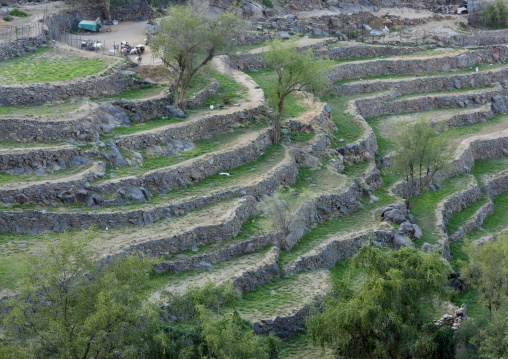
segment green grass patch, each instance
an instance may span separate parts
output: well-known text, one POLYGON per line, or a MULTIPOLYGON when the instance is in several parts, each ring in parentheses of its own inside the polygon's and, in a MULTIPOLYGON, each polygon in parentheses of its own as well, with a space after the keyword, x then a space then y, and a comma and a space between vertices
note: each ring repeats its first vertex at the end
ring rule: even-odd
POLYGON ((83 105, 82 99, 77 101, 71 101, 60 103, 54 103, 50 105, 35 105, 13 106, 0 106, 0 116, 27 116, 36 118, 43 116, 56 116, 66 114, 76 110, 83 105))
MULTIPOLYGON (((269 99, 269 103, 272 108, 275 108, 275 104, 271 102, 276 89, 277 75, 274 68, 266 68, 264 69, 260 69, 256 71, 250 71, 246 70, 244 71, 247 75, 251 76, 254 80, 264 92, 266 97, 269 99)), ((308 108, 300 103, 298 96, 294 93, 291 93, 285 100, 284 104, 283 119, 289 119, 287 118, 297 117, 308 109, 308 108)))
POLYGON ((508 157, 501 157, 497 158, 479 160, 475 160, 474 164, 471 170, 471 174, 476 178, 480 186, 485 185, 484 180, 487 174, 488 175, 496 174, 508 168, 508 157))
POLYGON ((447 229, 448 235, 451 235, 457 231, 459 227, 465 223, 481 206, 485 205, 488 201, 488 197, 484 196, 483 198, 471 204, 462 210, 453 214, 449 221, 448 220, 447 229))
POLYGON ((497 196, 492 199, 494 204, 495 212, 484 220, 482 227, 483 230, 477 229, 469 233, 468 238, 472 240, 477 239, 483 236, 487 235, 491 235, 495 234, 508 227, 507 219, 508 217, 508 192, 504 192, 497 196))
POLYGON ((452 295, 451 301, 454 305, 459 307, 463 304, 467 304, 467 315, 472 318, 477 318, 488 314, 488 311, 487 307, 479 302, 479 298, 477 290, 471 287, 462 292, 452 295))
POLYGON ((435 212, 439 202, 467 187, 470 178, 466 175, 461 175, 448 179, 447 179, 442 182, 442 189, 433 192, 429 190, 421 195, 412 211, 412 214, 417 217, 418 221, 417 223, 424 235, 419 239, 414 239, 414 242, 417 247, 421 247, 426 242, 430 244, 434 244, 437 243, 439 230, 436 226, 436 217, 435 212))
POLYGON ((346 166, 343 172, 341 173, 351 178, 358 178, 363 176, 369 165, 369 161, 362 161, 349 166, 346 166))
POLYGON ((298 134, 291 134, 291 142, 306 142, 311 140, 315 137, 315 133, 300 133, 298 134))
POLYGON ((344 146, 344 144, 351 143, 359 139, 363 133, 361 125, 356 121, 352 115, 346 112, 348 103, 348 102, 354 98, 350 96, 346 97, 334 96, 324 97, 323 101, 329 104, 332 110, 331 115, 332 113, 333 120, 337 127, 337 131, 334 132, 331 139, 332 145, 335 148, 344 146), (345 143, 340 143, 340 139, 344 139, 345 143))
MULTIPOLYGON (((180 155, 176 156, 168 157, 164 155, 155 157, 150 157, 146 156, 146 150, 141 151, 145 161, 137 167, 126 166, 113 169, 114 168, 106 167, 106 175, 104 180, 99 180, 99 182, 109 179, 109 174, 113 172, 117 176, 114 178, 119 178, 132 175, 140 175, 148 171, 169 166, 209 153, 222 149, 242 135, 246 134, 247 132, 245 128, 237 128, 234 131, 215 135, 210 138, 195 141, 193 148, 187 151, 180 152, 180 155)), ((266 126, 262 123, 258 123, 249 129, 257 130, 266 126)))
POLYGON ((220 87, 217 93, 208 99, 204 104, 205 107, 209 107, 211 105, 218 106, 224 104, 223 100, 228 98, 231 103, 234 103, 241 99, 243 99, 248 92, 248 89, 237 82, 232 78, 217 71, 210 68, 205 68, 204 72, 204 76, 208 79, 206 83, 201 89, 208 85, 211 81, 209 79, 214 78, 219 83, 220 87))
POLYGON ((450 243, 450 255, 451 257, 450 264, 452 267, 456 272, 460 272, 461 268, 461 261, 467 261, 468 257, 466 253, 465 253, 463 249, 466 239, 462 239, 456 242, 450 243))
POLYGON ((56 57, 52 56, 59 51, 52 48, 45 47, 26 54, 21 57, 8 59, 1 62, 0 71, 0 82, 4 84, 31 83, 39 83, 61 81, 83 77, 95 74, 107 68, 107 64, 103 59, 95 58, 82 58, 74 56, 56 57))
POLYGON ((10 11, 9 15, 19 17, 28 17, 33 15, 28 13, 27 13, 17 9, 14 9, 10 11))

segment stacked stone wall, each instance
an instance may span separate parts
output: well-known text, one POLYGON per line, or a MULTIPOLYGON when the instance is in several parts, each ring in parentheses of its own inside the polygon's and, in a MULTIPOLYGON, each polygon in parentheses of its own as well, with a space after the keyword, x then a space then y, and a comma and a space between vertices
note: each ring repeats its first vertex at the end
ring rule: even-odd
POLYGON ((15 57, 19 57, 26 53, 33 51, 47 43, 48 39, 47 34, 43 32, 38 36, 15 40, 11 42, 0 46, 0 61, 9 59, 15 57))

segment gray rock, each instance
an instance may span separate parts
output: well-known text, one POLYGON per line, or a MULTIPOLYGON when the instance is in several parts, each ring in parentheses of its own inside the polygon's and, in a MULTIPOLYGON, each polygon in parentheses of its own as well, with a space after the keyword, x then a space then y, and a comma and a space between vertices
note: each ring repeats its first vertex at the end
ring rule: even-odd
POLYGON ((414 236, 414 237, 418 239, 422 237, 423 234, 421 229, 420 229, 418 225, 414 224, 413 223, 413 227, 415 231, 414 236))
POLYGON ((163 147, 164 151, 164 154, 168 157, 179 156, 180 154, 180 153, 176 151, 165 146, 163 147))
POLYGON ((279 31, 278 33, 279 39, 286 40, 290 38, 290 36, 288 32, 284 31, 279 31))
POLYGON ((143 212, 143 220, 145 224, 146 225, 148 226, 153 225, 153 220, 152 215, 150 211, 147 211, 143 212))
POLYGON ((35 176, 36 175, 40 176, 45 174, 45 169, 42 167, 38 168, 35 172, 35 176))
POLYGON ((94 208, 102 205, 102 198, 97 194, 92 194, 86 201, 86 205, 90 208, 94 208))
POLYGON ((394 246, 396 249, 400 249, 401 247, 406 246, 414 247, 414 243, 407 237, 396 233, 393 240, 394 246))
POLYGON ((83 165, 83 161, 81 157, 77 156, 73 157, 72 157, 69 162, 72 166, 77 167, 83 165))
POLYGON ((424 243, 422 247, 422 251, 425 253, 431 252, 438 252, 439 250, 439 249, 436 245, 432 245, 428 243, 424 243))
POLYGON ((320 215, 324 215, 327 216, 331 214, 331 212, 329 208, 325 206, 321 205, 317 207, 317 210, 320 215))
POLYGON ((408 214, 407 217, 411 223, 414 223, 412 224, 416 223, 417 220, 416 217, 411 214, 408 214))
POLYGON ((249 242, 244 248, 242 252, 244 254, 251 254, 255 252, 256 248, 254 244, 250 242, 249 242))
POLYGON ((89 194, 89 192, 85 189, 80 189, 74 192, 75 199, 79 202, 85 202, 89 194))
POLYGON ((431 185, 428 186, 430 190, 430 191, 435 192, 436 190, 436 186, 431 184, 431 185))
POLYGON ((404 215, 401 214, 396 216, 392 219, 393 223, 397 224, 401 224, 406 221, 406 219, 404 215))
POLYGON ((136 187, 132 188, 128 188, 126 189, 126 193, 128 200, 139 203, 144 203, 146 199, 140 188, 136 187))
POLYGON ((197 246, 195 245, 194 244, 191 248, 192 251, 194 252, 198 252, 199 250, 197 246))
POLYGON ((22 205, 29 203, 29 199, 23 194, 17 194, 15 197, 16 202, 22 205))
POLYGON ((170 138, 168 138, 167 141, 168 144, 176 150, 179 151, 185 151, 189 150, 193 148, 193 144, 187 141, 183 140, 177 140, 170 138))

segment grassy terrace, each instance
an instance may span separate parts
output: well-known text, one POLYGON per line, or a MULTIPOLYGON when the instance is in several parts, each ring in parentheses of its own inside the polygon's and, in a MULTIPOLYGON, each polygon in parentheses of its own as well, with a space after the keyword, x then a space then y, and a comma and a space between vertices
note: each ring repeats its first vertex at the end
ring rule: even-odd
POLYGON ((384 185, 376 191, 376 196, 380 197, 380 201, 371 203, 367 197, 362 197, 362 206, 355 212, 347 215, 339 216, 318 224, 303 236, 290 251, 282 251, 279 260, 281 266, 285 266, 295 260, 300 256, 308 252, 330 238, 340 236, 344 238, 362 229, 366 229, 368 225, 375 227, 379 222, 374 213, 376 209, 397 201, 394 197, 387 195, 386 190, 395 182, 391 175, 383 175, 384 185), (362 228, 357 227, 359 223, 362 223, 362 228))
POLYGON ((443 188, 434 192, 428 191, 421 195, 412 211, 412 214, 417 217, 418 221, 417 223, 424 235, 419 239, 415 239, 414 242, 417 247, 421 247, 426 242, 432 244, 437 243, 438 233, 439 230, 436 226, 436 209, 439 202, 452 195, 466 188, 471 178, 463 174, 446 180, 441 183, 443 188))
MULTIPOLYGON (((127 209, 131 210, 140 209, 147 209, 157 205, 163 205, 175 201, 187 200, 191 198, 207 195, 247 185, 253 185, 271 170, 277 166, 284 158, 284 148, 280 145, 271 145, 259 159, 233 169, 225 171, 231 175, 229 176, 216 174, 196 183, 183 188, 175 189, 163 195, 159 194, 153 194, 151 200, 146 203, 133 203, 126 207, 120 205, 91 209, 83 205, 76 205, 54 208, 47 208, 48 211, 63 212, 73 211, 86 212, 108 212, 127 209)), ((27 207, 15 205, 12 209, 21 208, 27 207)))
POLYGON ((97 58, 92 58, 78 57, 74 54, 67 53, 62 49, 43 47, 17 58, 2 61, 0 68, 0 82, 4 84, 33 83, 39 83, 61 81, 93 75, 109 67, 105 59, 97 58))
POLYGON ((79 100, 71 100, 60 102, 53 103, 50 105, 36 105, 14 106, 0 106, 0 116, 4 116, 12 118, 18 116, 24 116, 37 118, 43 116, 56 116, 66 114, 76 110, 83 105, 83 100, 77 99, 79 100))
MULTIPOLYGON (((243 135, 249 132, 260 130, 268 125, 261 122, 257 122, 251 126, 244 128, 238 128, 230 132, 218 134, 206 139, 198 140, 194 142, 194 147, 187 151, 180 152, 180 156, 171 156, 173 157, 161 156, 151 157, 147 155, 147 149, 139 150, 144 157, 144 162, 138 166, 129 166, 114 168, 106 167, 106 175, 104 179, 99 179, 93 182, 98 183, 110 179, 111 172, 115 174, 115 178, 120 178, 132 175, 141 175, 148 171, 171 166, 196 157, 217 151, 227 149, 228 145, 234 143, 243 135)), ((129 153, 122 153, 128 157, 129 153)))
MULTIPOLYGON (((274 104, 272 102, 272 98, 274 94, 276 82, 276 72, 274 68, 265 68, 255 71, 251 71, 245 70, 244 72, 251 77, 259 86, 264 92, 269 101, 270 106, 274 108, 274 104)), ((298 116, 307 110, 308 108, 300 103, 298 94, 292 93, 286 99, 284 103, 284 107, 283 119, 286 119, 298 116)))
MULTIPOLYGON (((18 184, 31 183, 49 181, 49 180, 64 179, 69 176, 73 175, 77 173, 84 172, 92 167, 94 163, 90 163, 82 166, 75 167, 68 165, 68 167, 52 173, 48 173, 42 176, 38 176, 34 174, 11 175, 4 173, 0 173, 0 185, 15 183, 18 184)), ((47 169, 51 168, 49 165, 47 169)))
POLYGON ((340 147, 345 144, 340 143, 340 139, 344 139, 346 143, 351 143, 359 139, 363 133, 361 125, 355 120, 351 114, 347 113, 348 102, 354 99, 362 97, 361 96, 348 96, 344 97, 340 96, 332 96, 323 98, 323 101, 329 104, 332 110, 333 120, 337 127, 337 131, 333 134, 336 138, 331 138, 332 143, 332 147, 340 147))
POLYGON ((468 234, 468 239, 473 240, 486 236, 492 235, 497 233, 506 228, 507 224, 506 220, 508 217, 508 192, 504 192, 499 195, 493 198, 493 201, 495 210, 494 214, 489 216, 485 219, 481 229, 477 229, 473 231, 468 234))
POLYGON ((508 157, 501 157, 497 158, 479 160, 475 160, 474 165, 471 170, 471 174, 475 176, 480 186, 484 185, 489 176, 496 174, 508 168, 508 157))
POLYGON ((447 230, 449 236, 455 233, 461 225, 463 225, 466 221, 470 219, 473 214, 482 206, 489 202, 487 196, 486 196, 481 199, 471 204, 462 210, 453 214, 449 221, 447 225, 447 230))
MULTIPOLYGON (((476 73, 475 69, 477 66, 479 72, 508 67, 506 64, 479 64, 473 68, 473 67, 463 70, 455 70, 448 72, 427 72, 425 73, 413 74, 395 75, 391 74, 375 76, 365 77, 361 79, 362 81, 383 80, 392 79, 390 80, 411 78, 420 77, 446 76, 461 74, 476 73)), ((356 78, 354 79, 347 79, 335 82, 334 85, 337 86, 350 83, 357 82, 360 80, 356 78)))

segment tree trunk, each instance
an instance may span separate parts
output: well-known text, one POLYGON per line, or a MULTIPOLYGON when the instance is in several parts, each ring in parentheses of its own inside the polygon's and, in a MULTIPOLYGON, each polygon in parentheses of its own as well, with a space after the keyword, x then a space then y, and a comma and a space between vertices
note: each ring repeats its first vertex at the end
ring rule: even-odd
POLYGON ((273 144, 278 144, 280 140, 280 134, 281 130, 280 121, 280 117, 281 116, 277 115, 276 116, 273 120, 273 127, 272 125, 273 132, 272 136, 273 144))

